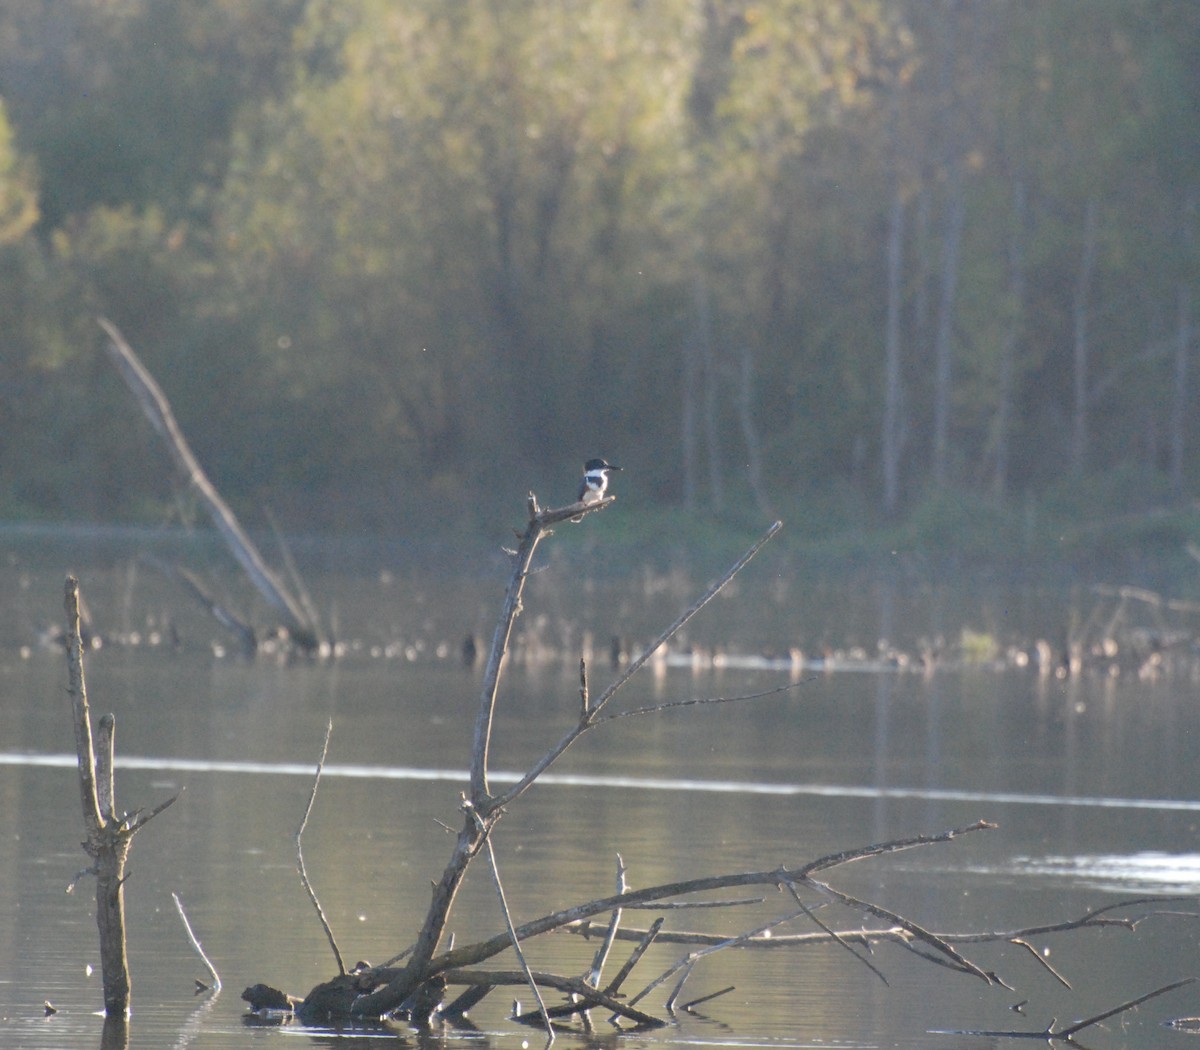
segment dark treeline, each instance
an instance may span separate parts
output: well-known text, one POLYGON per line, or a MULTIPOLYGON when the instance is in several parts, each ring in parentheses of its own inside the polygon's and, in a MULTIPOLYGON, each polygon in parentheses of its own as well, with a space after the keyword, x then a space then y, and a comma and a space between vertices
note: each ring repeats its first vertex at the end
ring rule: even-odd
POLYGON ((103 355, 96 314, 112 317, 158 378, 209 475, 241 510, 270 507, 288 528, 395 530, 429 515, 492 520, 497 497, 516 509, 531 485, 546 503, 567 502, 582 459, 601 454, 626 467, 618 491, 638 501, 736 520, 800 511, 825 524, 919 517, 943 493, 1001 515, 1088 499, 1115 512, 1187 501, 1200 479, 1194 339, 1200 142, 1200 6, 1192 0, 627 0, 255 0, 24 0, 0 3, 0 517, 162 520, 174 515, 162 453, 103 355))

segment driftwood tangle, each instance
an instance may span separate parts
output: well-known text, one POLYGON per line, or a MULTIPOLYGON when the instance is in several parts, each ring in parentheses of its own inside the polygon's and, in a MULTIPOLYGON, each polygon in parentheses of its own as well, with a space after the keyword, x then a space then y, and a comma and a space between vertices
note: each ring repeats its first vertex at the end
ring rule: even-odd
MULTIPOLYGON (((667 987, 665 1010, 672 1017, 687 977, 704 956, 728 948, 779 948, 828 943, 850 953, 873 975, 887 984, 883 971, 870 957, 876 944, 891 943, 943 968, 1007 989, 1007 983, 963 954, 966 946, 1005 942, 1025 949, 1055 979, 1066 982, 1030 944, 1030 938, 1072 930, 1119 927, 1131 930, 1156 910, 1130 915, 1128 909, 1161 902, 1144 898, 1095 909, 1074 919, 1017 930, 939 934, 874 902, 856 898, 829 884, 828 875, 845 865, 906 850, 932 846, 996 826, 984 821, 940 832, 839 851, 796 866, 712 876, 632 890, 626 888, 623 862, 618 867, 618 892, 514 926, 509 916, 489 835, 508 807, 585 732, 616 717, 653 715, 680 706, 677 702, 607 714, 602 713, 618 690, 701 609, 705 606, 781 527, 778 522, 596 697, 590 695, 586 665, 581 662, 578 723, 540 757, 519 781, 493 796, 488 782, 488 757, 499 679, 534 552, 553 525, 607 508, 614 500, 543 511, 531 493, 528 524, 513 555, 513 569, 485 670, 476 720, 468 789, 462 797, 463 824, 441 878, 434 883, 431 903, 414 945, 381 966, 360 965, 347 974, 338 951, 339 975, 315 987, 298 1003, 264 984, 248 988, 242 997, 256 1009, 293 1001, 295 1018, 304 1024, 363 1023, 398 1014, 421 1026, 438 1016, 453 1022, 495 987, 530 984, 539 1008, 513 1016, 515 1021, 542 1026, 553 1042, 556 1021, 580 1014, 586 1030, 592 1031, 588 1010, 602 1010, 612 1024, 640 1029, 667 1023, 640 1004, 655 989, 667 987), (792 903, 779 916, 734 936, 704 932, 664 931, 662 916, 645 929, 620 928, 625 909, 727 908, 762 902, 762 898, 711 899, 711 893, 739 887, 772 887, 792 903), (481 942, 441 948, 452 906, 473 860, 482 854, 490 865, 504 919, 505 930, 481 942), (531 971, 520 947, 526 940, 553 931, 601 937, 603 944, 583 977, 531 971), (621 989, 651 943, 688 945, 687 954, 633 995, 621 989), (602 984, 601 969, 616 941, 637 942, 614 978, 602 984), (855 927, 839 932, 817 913, 818 905, 831 902, 857 916, 855 927), (479 969, 480 965, 511 949, 516 953, 521 969, 479 969), (778 933, 780 927, 799 921, 816 927, 808 933, 778 933), (546 1007, 542 988, 559 990, 565 1000, 546 1007), (467 990, 448 1003, 443 1001, 447 988, 466 985, 467 990)), ((1045 1033, 1055 1039, 1190 982, 1182 981, 1141 996, 1061 1033, 1045 1033)), ((679 1007, 684 1010, 732 990, 726 988, 679 1007)), ((758 694, 739 698, 711 698, 713 703, 755 699, 758 694)))

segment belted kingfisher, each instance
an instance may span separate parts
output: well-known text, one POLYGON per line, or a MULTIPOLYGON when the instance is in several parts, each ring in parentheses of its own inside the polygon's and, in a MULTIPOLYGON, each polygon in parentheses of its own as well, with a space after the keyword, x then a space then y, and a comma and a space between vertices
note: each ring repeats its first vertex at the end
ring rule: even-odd
MULTIPOLYGON (((601 458, 595 458, 587 461, 584 467, 584 472, 577 499, 586 504, 593 504, 605 498, 607 490, 609 472, 623 469, 613 465, 601 458)), ((575 521, 582 520, 581 516, 571 519, 575 521)))

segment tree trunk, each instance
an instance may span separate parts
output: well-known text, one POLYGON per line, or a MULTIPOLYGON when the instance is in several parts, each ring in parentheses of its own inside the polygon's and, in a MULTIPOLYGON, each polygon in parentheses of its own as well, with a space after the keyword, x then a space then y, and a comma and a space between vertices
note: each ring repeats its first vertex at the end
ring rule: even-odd
POLYGON ((960 250, 965 221, 965 195, 962 180, 961 161, 956 156, 950 160, 950 171, 947 189, 946 212, 942 238, 942 264, 939 288, 938 316, 935 337, 932 471, 934 486, 941 489, 947 482, 949 470, 949 435, 951 419, 953 376, 954 320, 959 272, 960 250))
POLYGON ((757 506, 763 514, 770 517, 774 516, 763 477, 761 440, 755 423, 754 400, 754 357, 749 344, 742 343, 738 405, 741 427, 746 448, 748 481, 757 506))
POLYGON ((903 303, 902 272, 905 207, 901 192, 898 186, 894 192, 889 216, 886 251, 886 299, 884 397, 881 453, 883 480, 883 505, 885 514, 891 519, 899 510, 900 490, 900 469, 904 424, 904 393, 902 375, 901 319, 903 303))
POLYGON ((1097 202, 1094 196, 1088 199, 1085 208, 1079 271, 1072 306, 1073 330, 1073 377, 1072 432, 1070 460, 1072 474, 1078 478, 1085 472, 1089 442, 1089 390, 1088 299, 1094 271, 1096 251, 1097 202))
POLYGON ((1026 219, 1026 193, 1024 183, 1019 176, 1013 180, 1013 208, 1008 249, 1008 285, 1010 312, 1001 348, 999 368, 996 413, 994 423, 994 455, 993 492, 996 500, 1002 500, 1007 492, 1013 408, 1013 393, 1017 350, 1023 333, 1025 302, 1024 246, 1023 242, 1026 219))
MULTIPOLYGON (((1188 415, 1190 359, 1193 333, 1191 285, 1185 279, 1180 281, 1177 290, 1176 332, 1172 407, 1170 419, 1170 456, 1169 473, 1172 492, 1178 501, 1184 497, 1186 440, 1188 415)), ((1189 255, 1193 246, 1192 223, 1196 202, 1192 195, 1188 195, 1183 204, 1183 236, 1185 256, 1189 255)))

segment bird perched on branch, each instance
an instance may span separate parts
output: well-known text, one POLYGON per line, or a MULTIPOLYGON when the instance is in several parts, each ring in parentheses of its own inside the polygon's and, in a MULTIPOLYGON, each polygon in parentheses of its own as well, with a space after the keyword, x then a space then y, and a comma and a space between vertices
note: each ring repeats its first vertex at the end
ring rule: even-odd
MULTIPOLYGON (((595 458, 587 461, 584 467, 584 473, 577 498, 579 502, 589 505, 600 501, 606 497, 610 472, 617 471, 623 469, 608 463, 604 458, 595 458)), ((576 516, 571 521, 582 521, 582 516, 576 516)))

